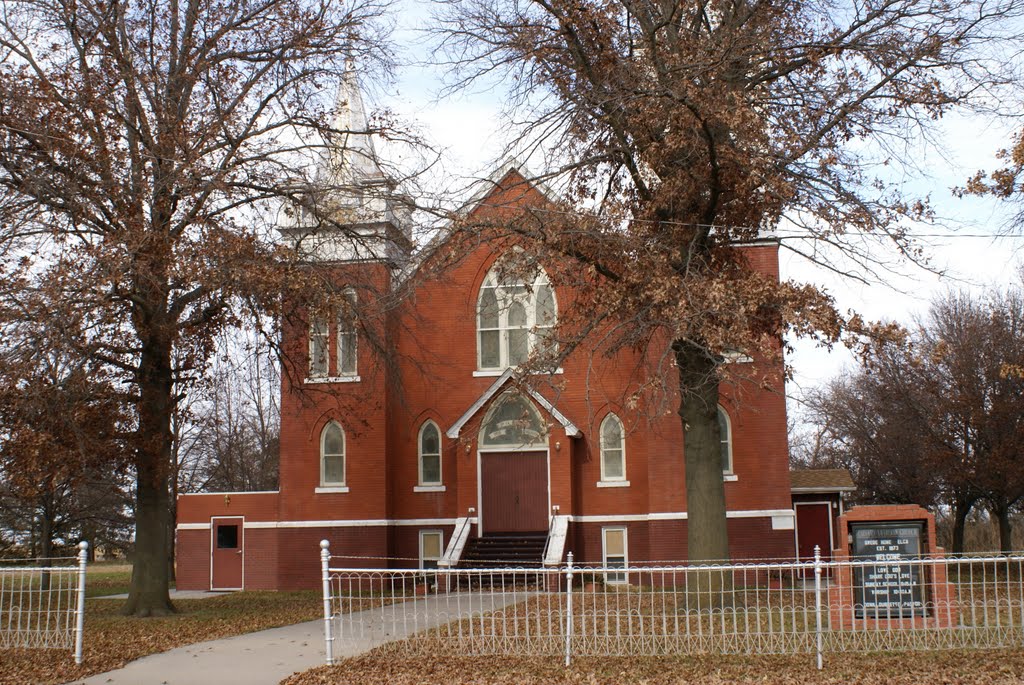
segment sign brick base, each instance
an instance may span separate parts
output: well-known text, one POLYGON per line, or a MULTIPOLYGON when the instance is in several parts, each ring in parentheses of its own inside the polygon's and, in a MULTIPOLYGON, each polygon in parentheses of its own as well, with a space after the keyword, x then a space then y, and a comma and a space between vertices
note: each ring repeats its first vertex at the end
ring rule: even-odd
POLYGON ((936 537, 934 516, 922 507, 915 505, 870 505, 853 508, 839 518, 839 547, 833 551, 833 561, 840 562, 877 559, 879 563, 864 567, 859 577, 853 566, 843 565, 838 568, 828 588, 828 600, 832 630, 906 630, 956 627, 960 620, 955 587, 947 580, 947 566, 942 561, 919 563, 921 559, 940 560, 945 558, 944 550, 935 544, 936 537), (879 532, 907 530, 920 526, 921 539, 859 539, 861 556, 855 555, 853 530, 859 526, 863 528, 876 523, 879 532), (866 600, 888 595, 890 588, 905 601, 894 607, 880 608, 866 600), (904 582, 911 576, 913 587, 897 587, 895 583, 904 582), (920 546, 918 553, 908 557, 907 551, 916 544, 920 546), (897 578, 891 588, 885 587, 888 579, 897 578), (867 588, 869 576, 875 587, 867 588))

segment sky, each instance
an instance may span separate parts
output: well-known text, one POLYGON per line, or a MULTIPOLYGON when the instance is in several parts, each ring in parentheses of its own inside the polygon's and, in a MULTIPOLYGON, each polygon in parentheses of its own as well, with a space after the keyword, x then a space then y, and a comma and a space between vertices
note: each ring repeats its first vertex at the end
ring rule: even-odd
MULTIPOLYGON (((888 179, 909 191, 929 197, 941 221, 939 225, 922 225, 912 228, 926 252, 927 268, 899 261, 890 249, 878 254, 889 266, 864 281, 842 278, 785 249, 780 251, 781 277, 822 286, 835 298, 842 311, 853 310, 868 319, 896 321, 908 325, 927 314, 930 300, 949 290, 968 290, 979 295, 1020 282, 1018 267, 1024 263, 1024 236, 1004 235, 1012 209, 991 198, 956 198, 951 189, 964 183, 975 171, 999 167, 996 151, 1008 145, 1012 124, 979 116, 955 115, 939 121, 934 147, 912 140, 907 151, 921 173, 888 179)), ((501 120, 502 102, 501 83, 495 83, 490 91, 439 98, 445 70, 436 64, 429 38, 420 30, 430 22, 430 4, 416 0, 400 0, 395 37, 400 48, 396 82, 382 87, 367 84, 369 106, 385 107, 417 127, 423 137, 443 153, 434 175, 449 187, 466 187, 476 178, 485 177, 499 164, 506 129, 501 120)), ((799 397, 805 392, 838 375, 852 371, 856 364, 851 354, 841 347, 825 350, 805 341, 793 341, 793 352, 786 358, 794 377, 787 387, 791 414, 799 413, 799 397)))

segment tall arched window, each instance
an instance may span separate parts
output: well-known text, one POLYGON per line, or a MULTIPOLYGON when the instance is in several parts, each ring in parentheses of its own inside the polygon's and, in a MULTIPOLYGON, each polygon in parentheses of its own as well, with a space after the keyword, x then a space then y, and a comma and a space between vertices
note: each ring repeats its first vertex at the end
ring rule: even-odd
POLYGON ((427 421, 420 430, 418 443, 419 463, 419 482, 420 486, 442 485, 441 446, 440 433, 436 424, 432 421, 427 421))
POLYGON ((554 293, 543 270, 538 267, 532 279, 503 274, 495 267, 486 277, 479 292, 477 317, 478 329, 478 367, 482 370, 498 370, 525 363, 531 354, 548 339, 557 319, 557 308, 554 293))
POLYGON ((622 423, 615 414, 608 414, 601 424, 600 431, 601 482, 624 481, 626 477, 625 462, 624 435, 622 423))
POLYGON ((720 435, 720 444, 722 468, 724 474, 733 474, 732 453, 732 446, 731 423, 728 415, 722 407, 719 405, 717 410, 720 435))
POLYGON ((345 454, 345 434, 340 425, 334 422, 330 422, 324 428, 321 435, 321 486, 344 486, 346 473, 345 454))

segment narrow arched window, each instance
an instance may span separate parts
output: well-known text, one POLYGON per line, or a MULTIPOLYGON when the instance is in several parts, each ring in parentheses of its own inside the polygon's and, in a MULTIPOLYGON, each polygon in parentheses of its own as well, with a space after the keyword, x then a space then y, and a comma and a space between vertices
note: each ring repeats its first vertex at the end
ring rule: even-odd
POLYGON ((733 474, 732 451, 732 444, 731 423, 728 415, 722 407, 718 406, 717 412, 720 435, 720 445, 722 469, 725 474, 733 474))
POLYGON ((537 268, 532 277, 500 276, 498 265, 486 276, 479 293, 477 310, 478 346, 478 367, 482 370, 498 370, 523 364, 538 350, 550 351, 546 346, 551 344, 551 332, 557 321, 557 306, 553 290, 543 269, 537 268))
POLYGON ((419 485, 442 485, 441 450, 440 431, 434 421, 428 421, 422 427, 419 434, 419 485))
POLYGON ((321 485, 328 486, 345 486, 345 435, 341 426, 334 422, 330 422, 324 428, 321 435, 321 485))
POLYGON ((609 414, 600 426, 601 480, 605 482, 624 481, 626 473, 625 466, 624 434, 622 424, 615 414, 609 414))

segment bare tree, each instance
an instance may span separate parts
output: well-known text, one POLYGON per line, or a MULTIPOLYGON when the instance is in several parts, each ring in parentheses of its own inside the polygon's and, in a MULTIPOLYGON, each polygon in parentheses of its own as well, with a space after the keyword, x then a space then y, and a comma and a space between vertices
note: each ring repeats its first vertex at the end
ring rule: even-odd
POLYGON ((279 397, 280 379, 269 348, 256 336, 247 342, 241 339, 222 340, 220 354, 190 410, 189 426, 181 444, 182 462, 188 465, 179 484, 186 491, 201 492, 274 490, 278 484, 280 417, 279 397))
POLYGON ((737 367, 721 363, 736 349, 767 363, 763 383, 780 384, 771 372, 781 355, 784 333, 813 336, 828 343, 865 329, 859 317, 840 315, 829 296, 815 287, 783 282, 749 264, 739 245, 767 237, 782 220, 809 239, 806 250, 796 243, 786 245, 820 260, 827 245, 871 272, 869 245, 877 241, 913 258, 919 255, 905 231, 909 221, 931 216, 926 201, 903 195, 878 169, 905 164, 908 139, 927 135, 936 116, 971 103, 1014 76, 991 46, 1020 38, 1011 29, 1022 8, 1017 0, 941 3, 919 0, 836 5, 832 2, 734 2, 546 0, 454 0, 448 4, 440 31, 451 58, 454 89, 501 79, 509 86, 516 151, 547 150, 551 174, 545 177, 561 191, 564 202, 539 203, 512 221, 500 211, 484 218, 493 231, 505 230, 545 263, 572 260, 558 277, 581 293, 574 312, 559 320, 558 355, 569 354, 597 331, 605 342, 605 353, 624 348, 643 349, 652 362, 649 380, 678 393, 678 411, 684 432, 689 558, 697 560, 729 556, 717 419, 718 387, 737 367))
POLYGON ((825 434, 824 463, 850 468, 858 487, 856 498, 871 503, 913 502, 929 506, 946 505, 953 518, 953 552, 963 552, 965 525, 974 507, 985 503, 999 525, 1000 546, 1005 552, 1012 548, 1011 512, 1024 495, 1024 461, 1018 456, 1024 447, 1021 415, 1024 410, 1024 379, 1015 371, 1024 361, 1024 340, 1020 326, 1024 323, 1024 301, 1016 289, 980 300, 965 294, 949 294, 935 302, 930 313, 905 344, 888 343, 872 351, 864 368, 847 380, 838 380, 808 398, 809 418, 825 434))
POLYGON ((299 291, 317 277, 274 245, 274 222, 283 201, 301 207, 313 228, 330 222, 310 199, 340 179, 316 177, 308 153, 321 157, 343 145, 352 132, 336 128, 331 97, 350 59, 359 58, 364 69, 387 65, 387 54, 379 16, 384 6, 371 0, 129 0, 113 3, 97 0, 27 0, 4 4, 0 17, 0 218, 5 278, 49 292, 53 318, 83 320, 87 334, 78 352, 110 375, 136 425, 129 438, 136 478, 136 555, 127 613, 143 616, 172 612, 167 589, 174 412, 183 395, 203 373, 218 334, 253 313, 274 313, 287 293, 299 291))

